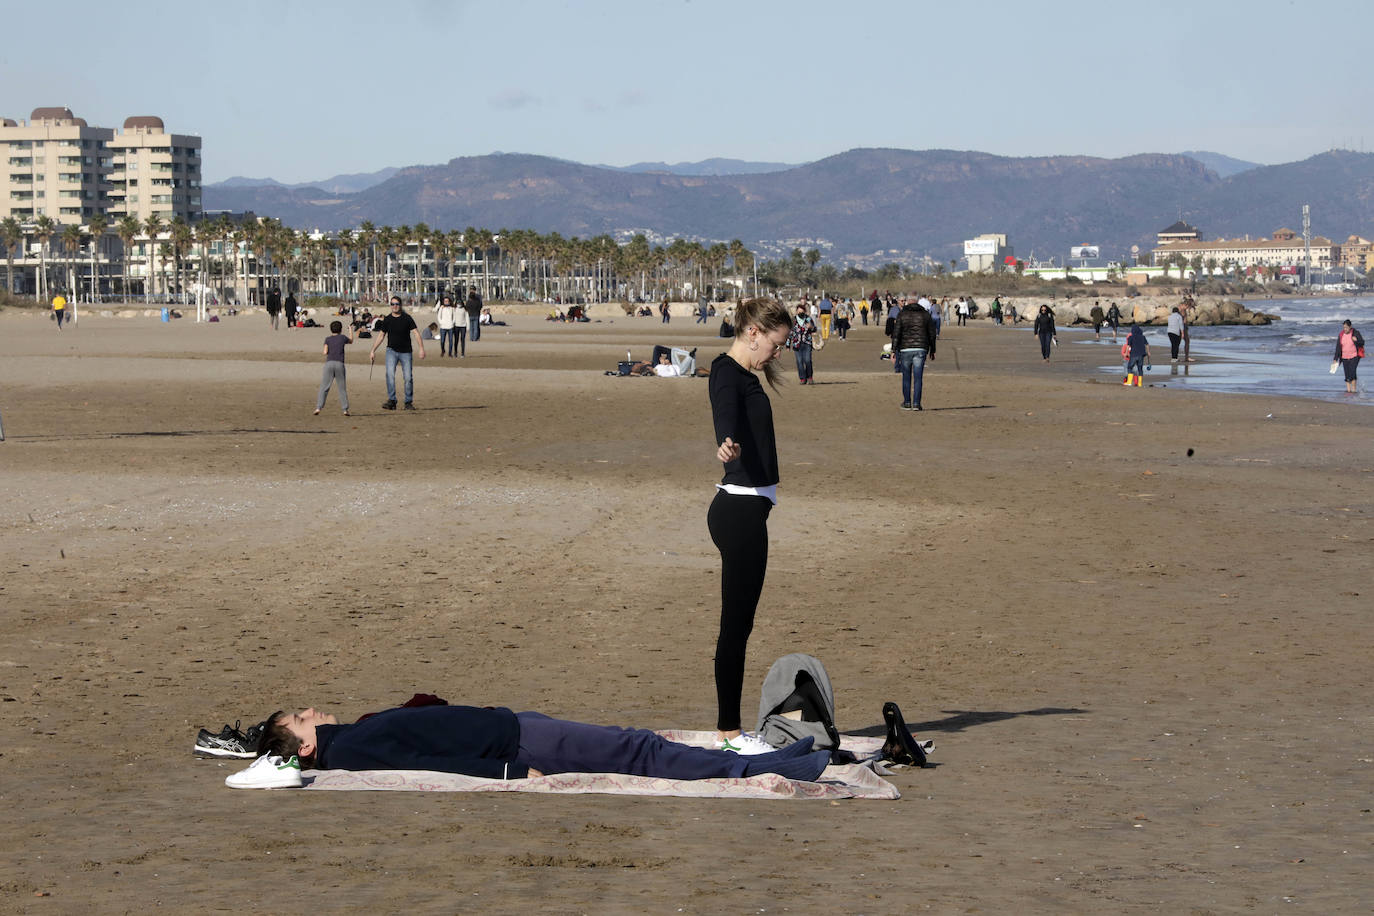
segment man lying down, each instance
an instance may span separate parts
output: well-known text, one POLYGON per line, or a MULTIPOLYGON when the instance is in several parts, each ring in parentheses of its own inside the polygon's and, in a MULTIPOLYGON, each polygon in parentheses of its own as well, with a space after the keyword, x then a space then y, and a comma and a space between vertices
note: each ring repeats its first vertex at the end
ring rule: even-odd
POLYGON ((226 780, 231 787, 281 787, 299 784, 299 769, 294 770, 295 783, 281 777, 282 767, 291 768, 294 756, 303 768, 358 770, 428 770, 495 779, 520 779, 563 773, 610 773, 683 780, 748 777, 771 772, 793 780, 816 781, 830 762, 830 751, 814 751, 809 737, 774 752, 749 756, 675 743, 649 730, 594 725, 555 719, 536 712, 514 712, 506 708, 428 705, 399 707, 366 716, 354 724, 340 724, 336 716, 310 708, 295 712, 278 712, 267 718, 258 747, 259 759, 249 769, 226 780))

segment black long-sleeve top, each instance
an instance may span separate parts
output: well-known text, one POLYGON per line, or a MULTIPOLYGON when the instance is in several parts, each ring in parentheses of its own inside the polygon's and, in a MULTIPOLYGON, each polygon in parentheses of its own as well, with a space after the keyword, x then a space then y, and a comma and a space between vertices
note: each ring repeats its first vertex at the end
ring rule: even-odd
POLYGON ((709 392, 716 440, 718 447, 728 437, 741 446, 740 458, 724 464, 724 474, 721 483, 757 488, 777 485, 780 480, 770 401, 757 377, 723 352, 712 362, 709 383, 709 392))
POLYGON ((415 708, 400 707, 379 712, 351 725, 321 725, 317 727, 316 766, 321 769, 367 770, 374 769, 428 770, 499 779, 526 778, 528 767, 515 761, 519 751, 520 727, 514 712, 505 708, 479 708, 463 706, 427 706, 415 708))

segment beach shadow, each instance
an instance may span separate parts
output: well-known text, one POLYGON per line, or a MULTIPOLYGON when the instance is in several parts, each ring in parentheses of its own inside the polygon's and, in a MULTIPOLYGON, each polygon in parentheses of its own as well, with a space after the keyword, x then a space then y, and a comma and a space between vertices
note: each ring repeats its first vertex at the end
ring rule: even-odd
POLYGON ((12 436, 8 438, 29 441, 86 441, 146 437, 183 437, 220 436, 250 434, 307 435, 332 435, 337 433, 328 430, 267 429, 256 428, 237 428, 214 430, 180 430, 158 431, 119 432, 78 435, 46 435, 12 436))
POLYGON ((966 410, 989 409, 994 409, 997 405, 985 405, 947 406, 949 407, 925 407, 923 412, 948 411, 966 410))
MULTIPOLYGON (((944 711, 949 715, 945 718, 918 722, 908 720, 907 725, 917 735, 926 732, 961 732, 973 726, 1003 721, 1025 716, 1068 715, 1089 714, 1088 710, 1076 708, 1043 707, 1022 711, 944 711)), ((857 730, 845 730, 843 734, 865 737, 881 737, 886 735, 886 725, 880 724, 857 730)))
POLYGON ((417 407, 414 412, 432 412, 477 410, 488 409, 487 405, 455 405, 451 406, 425 407, 417 407))

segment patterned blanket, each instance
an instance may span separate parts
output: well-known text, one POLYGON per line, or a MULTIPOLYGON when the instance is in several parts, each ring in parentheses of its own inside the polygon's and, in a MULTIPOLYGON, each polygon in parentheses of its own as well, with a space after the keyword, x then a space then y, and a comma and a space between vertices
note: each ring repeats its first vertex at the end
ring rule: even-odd
MULTIPOLYGON (((754 777, 695 780, 676 780, 614 774, 557 774, 521 780, 499 780, 428 771, 392 770, 353 771, 337 770, 308 770, 302 773, 306 790, 366 790, 469 792, 522 792, 572 794, 596 793, 688 797, 841 799, 846 798, 897 799, 900 793, 868 763, 828 766, 817 783, 794 781, 771 773, 754 777)), ((862 759, 880 750, 883 739, 845 736, 841 746, 862 759)), ((709 746, 714 736, 712 732, 661 731, 667 739, 697 746, 709 746)))

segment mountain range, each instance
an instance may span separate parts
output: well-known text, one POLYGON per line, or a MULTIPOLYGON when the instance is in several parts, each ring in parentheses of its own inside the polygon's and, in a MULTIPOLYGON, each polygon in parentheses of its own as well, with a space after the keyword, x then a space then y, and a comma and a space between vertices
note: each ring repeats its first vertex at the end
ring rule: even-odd
POLYGON ((923 255, 943 261, 961 256, 963 240, 987 232, 1005 233, 1020 257, 1062 255, 1071 244, 1097 244, 1108 258, 1123 257, 1132 246, 1153 247, 1155 233, 1180 218, 1199 228, 1207 238, 1268 235, 1281 226, 1300 230, 1302 205, 1311 204, 1314 232, 1340 241, 1352 234, 1370 235, 1374 214, 1374 155, 1336 150, 1293 163, 1263 167, 1224 157, 1208 165, 1199 154, 1144 154, 1115 159, 1080 156, 1004 157, 974 151, 857 149, 809 163, 750 173, 696 174, 639 165, 616 170, 539 156, 505 153, 453 159, 442 165, 407 167, 362 190, 271 184, 206 185, 203 198, 206 210, 254 211, 298 228, 343 229, 368 219, 379 226, 424 223, 434 228, 524 228, 581 237, 642 231, 661 238, 738 239, 766 256, 794 247, 819 247, 828 261, 904 260, 923 255))

